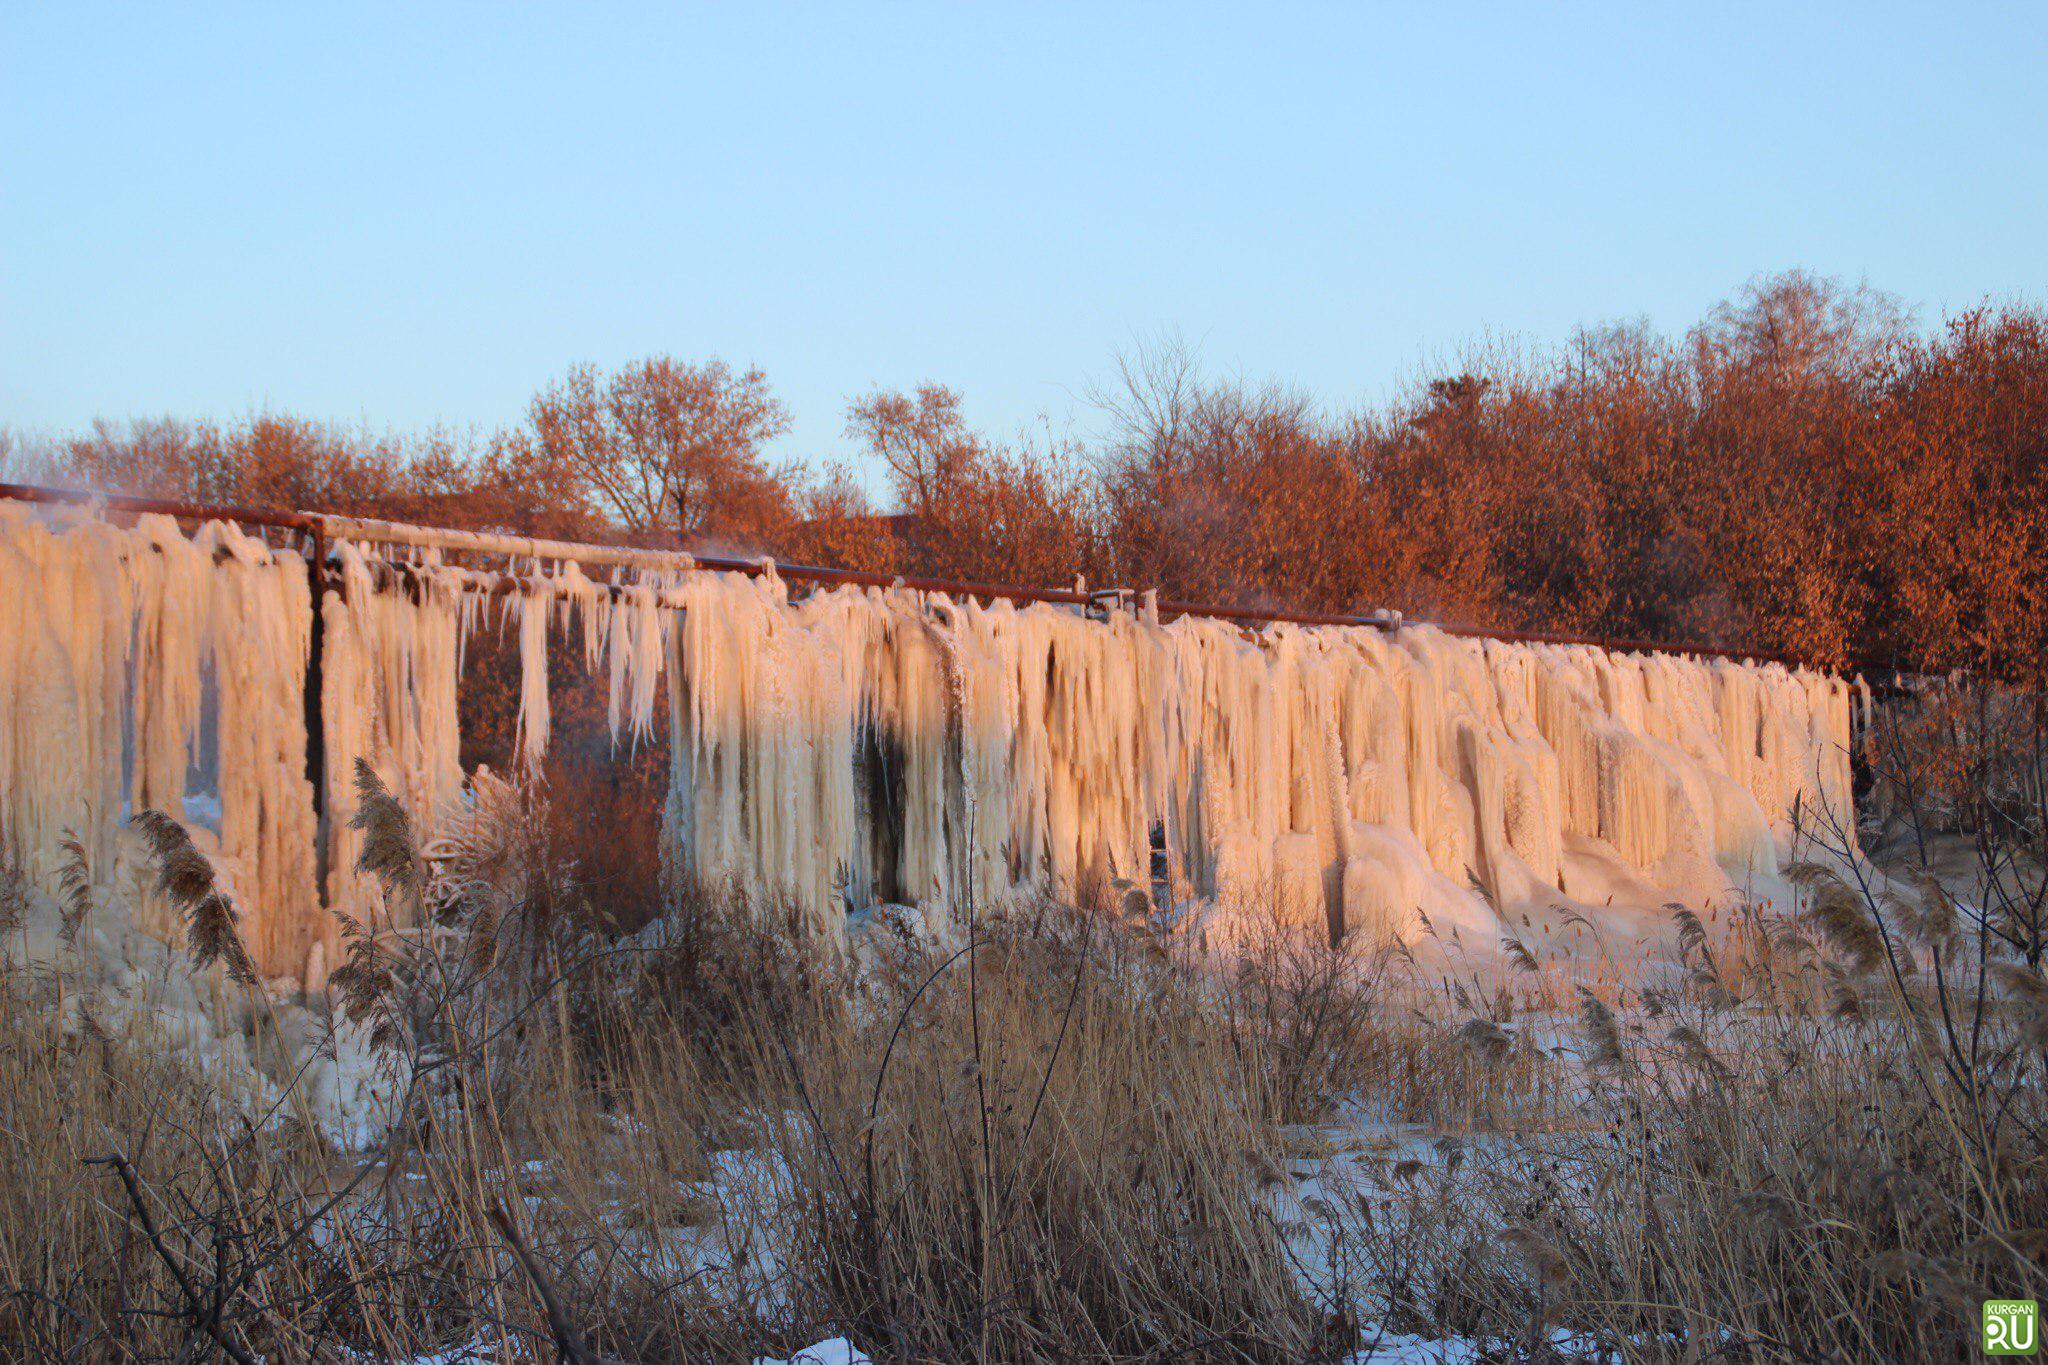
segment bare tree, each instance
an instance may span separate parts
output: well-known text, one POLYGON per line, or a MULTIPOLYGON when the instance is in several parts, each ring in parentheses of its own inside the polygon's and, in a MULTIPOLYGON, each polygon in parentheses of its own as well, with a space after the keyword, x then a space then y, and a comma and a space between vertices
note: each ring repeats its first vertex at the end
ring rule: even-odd
POLYGON ((1179 468, 1192 441, 1204 395, 1199 355, 1178 332, 1165 332, 1149 340, 1142 340, 1113 356, 1113 374, 1105 380, 1088 382, 1083 397, 1102 414, 1106 427, 1109 462, 1126 470, 1144 470, 1163 478, 1179 468))
POLYGON ((764 513, 786 501, 778 474, 764 462, 762 447, 788 430, 789 416, 758 368, 735 374, 719 359, 698 365, 660 356, 636 362, 608 377, 585 365, 534 398, 529 413, 533 456, 542 474, 551 474, 581 489, 586 497, 633 532, 670 531, 679 537, 759 529, 764 513))
POLYGON ((54 452, 48 440, 0 425, 0 480, 40 482, 49 480, 57 465, 54 452))
POLYGON ((132 420, 124 426, 97 418, 89 434, 69 438, 63 446, 71 474, 101 491, 225 501, 236 494, 234 473, 220 430, 209 424, 196 424, 165 418, 132 420))
POLYGON ((887 466, 893 491, 904 511, 920 517, 931 517, 985 462, 989 452, 984 441, 967 427, 960 411, 960 395, 945 386, 928 383, 919 386, 914 395, 879 390, 849 407, 847 431, 887 466))
POLYGON ((1751 279, 1733 299, 1720 302, 1694 334, 1698 345, 1728 361, 1757 366, 1795 381, 1818 375, 1846 374, 1861 362, 1905 337, 1912 316, 1896 296, 1863 283, 1852 286, 1799 269, 1751 279))

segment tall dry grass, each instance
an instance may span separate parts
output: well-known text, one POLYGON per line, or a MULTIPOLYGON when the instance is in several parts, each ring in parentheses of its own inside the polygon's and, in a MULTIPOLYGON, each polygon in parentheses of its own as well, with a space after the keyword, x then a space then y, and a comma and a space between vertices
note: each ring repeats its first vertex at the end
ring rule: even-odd
MULTIPOLYGON (((841 1334, 888 1360, 1341 1360, 1390 1334, 1452 1339, 1504 1359, 1552 1359, 1565 1331, 1583 1351, 1628 1359, 1949 1359, 1974 1351, 1977 1301, 2048 1290, 2048 988, 2027 954, 2041 827, 2020 756, 2003 755, 1997 807, 1950 802, 1927 825, 1944 878, 1917 879, 1913 839, 1887 840, 1888 862, 1806 871, 1790 913, 1755 906, 1679 925, 1683 961, 1656 979, 1530 964, 1431 976, 1395 954, 1332 949, 1281 930, 1238 936, 1227 964, 1158 922, 1050 902, 979 909, 950 942, 878 923, 845 955, 802 947, 777 911, 716 888, 671 888, 661 920, 629 936, 595 904, 616 870, 579 847, 580 832, 518 792, 493 798, 496 823, 432 851, 415 848, 396 804, 373 801, 373 860, 409 929, 365 925, 340 990, 357 1028, 379 1030, 391 1120, 368 1151, 337 1151, 305 1117, 283 1066, 262 1094, 220 1084, 233 1055, 285 1056, 277 1012, 230 973, 232 921, 204 920, 212 992, 236 1008, 216 1063, 145 1007, 102 1019, 69 960, 0 966, 0 1352, 23 1359, 397 1359, 467 1345, 512 1359, 743 1360, 841 1334), (1990 860, 1975 890, 1956 878, 1958 847, 1990 860)), ((165 830, 166 858, 195 905, 208 891, 165 830)), ((19 920, 27 903, 0 874, 0 921, 19 920)))
POLYGON ((790 1265, 802 1292, 894 1359, 1137 1359, 1194 1351, 1211 1358, 1289 1360, 1312 1356, 1320 1327, 1287 1267, 1258 1191, 1278 1146, 1270 1041, 1237 1030, 1212 1005, 1202 980, 1145 941, 1048 905, 984 921, 974 942, 943 954, 915 954, 858 1026, 798 1055, 799 1105, 785 1111, 776 1146, 788 1156, 798 1196, 790 1265))
MULTIPOLYGON (((389 1127, 367 1153, 334 1151, 306 1121, 289 1084, 252 1109, 136 1012, 119 1032, 67 1010, 65 964, 0 967, 0 1087, 10 1114, 0 1175, 0 1343, 17 1352, 93 1360, 218 1351, 234 1358, 399 1358, 466 1343, 595 1359, 732 1359, 845 1331, 899 1358, 1130 1358, 1191 1351, 1205 1358, 1290 1361, 1318 1351, 1325 1328, 1291 1272, 1264 1204, 1282 1116, 1327 1107, 1362 1014, 1340 975, 1301 957, 1258 988, 1267 1022, 1281 1000, 1326 1022, 1271 1031, 1245 1008, 1219 1008, 1213 981, 1156 936, 1049 903, 981 919, 967 946, 878 933, 864 966, 798 944, 775 909, 708 888, 681 888, 656 927, 624 940, 591 913, 560 823, 519 802, 430 853, 414 845, 402 809, 363 774, 364 868, 384 881, 388 919, 347 925, 348 959, 335 974, 334 1026, 374 1037, 390 1093, 389 1127)), ((252 984, 230 974, 232 919, 213 915, 191 945, 218 991, 242 994, 250 1044, 267 1013, 252 984)), ((166 829, 160 841, 174 873, 184 846, 166 829)))

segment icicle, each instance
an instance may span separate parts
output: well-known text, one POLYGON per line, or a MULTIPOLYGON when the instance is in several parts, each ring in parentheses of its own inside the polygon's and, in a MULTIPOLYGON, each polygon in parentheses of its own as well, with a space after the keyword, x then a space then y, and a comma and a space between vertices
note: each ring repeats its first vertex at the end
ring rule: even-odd
MULTIPOLYGON (((65 831, 76 831, 103 868, 110 859, 122 797, 122 720, 129 655, 130 619, 148 545, 142 532, 121 533, 89 519, 52 529, 20 505, 0 503, 0 840, 37 886, 53 891, 65 831)), ((155 752, 183 754, 197 704, 168 710, 178 732, 155 752)), ((195 675, 180 702, 198 693, 195 675)))
POLYGON ((609 682, 607 716, 612 744, 617 745, 622 729, 629 729, 634 745, 651 738, 665 652, 667 625, 661 605, 662 595, 673 592, 678 579, 672 572, 655 577, 643 570, 635 582, 620 589, 625 600, 611 608, 604 643, 609 682))
POLYGON ((153 515, 140 519, 135 532, 149 551, 136 556, 138 585, 142 598, 137 637, 134 732, 138 744, 132 787, 132 807, 160 809, 183 818, 185 781, 201 711, 201 651, 208 632, 208 557, 182 535, 173 519, 153 515))
POLYGON ((569 561, 561 565, 555 576, 555 587, 560 597, 562 627, 566 630, 572 613, 580 620, 585 668, 594 672, 603 661, 609 596, 587 577, 575 562, 569 561))
POLYGON ((217 679, 221 853, 244 891, 244 932, 258 961, 268 969, 298 976, 325 931, 314 882, 314 822, 311 786, 307 779, 304 687, 310 642, 311 606, 305 562, 297 555, 275 556, 266 543, 227 524, 210 523, 193 542, 213 566, 206 579, 211 592, 209 646, 217 679))
POLYGON ((546 755, 550 726, 547 644, 548 619, 553 595, 549 586, 538 577, 522 581, 522 590, 516 600, 520 618, 519 647, 521 666, 521 690, 517 717, 515 746, 521 762, 530 773, 538 770, 546 755))
POLYGON ((379 903, 375 883, 355 870, 361 835, 348 827, 356 809, 355 761, 365 759, 405 805, 421 840, 431 839, 442 810, 460 798, 462 782, 457 688, 467 638, 486 599, 464 586, 489 587, 476 576, 441 566, 430 552, 414 575, 415 592, 395 585, 379 588, 379 572, 390 573, 389 563, 352 542, 339 540, 332 549, 342 587, 322 603, 326 798, 330 904, 363 916, 379 903))

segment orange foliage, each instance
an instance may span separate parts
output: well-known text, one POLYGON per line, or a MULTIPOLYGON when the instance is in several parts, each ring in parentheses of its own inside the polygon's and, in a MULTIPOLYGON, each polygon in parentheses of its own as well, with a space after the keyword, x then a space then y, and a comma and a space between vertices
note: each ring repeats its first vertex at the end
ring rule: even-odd
POLYGON ((1156 346, 1120 360, 1114 384, 1093 394, 1105 429, 1088 443, 1001 445, 967 428, 952 390, 873 393, 850 405, 849 432, 885 472, 897 508, 883 515, 844 467, 769 463, 762 450, 788 422, 762 374, 653 358, 608 377, 582 368, 536 398, 525 426, 485 440, 371 438, 272 415, 229 426, 162 421, 97 427, 63 447, 72 474, 99 487, 212 501, 334 510, 567 537, 617 537, 912 574, 1031 584, 1157 587, 1170 598, 1357 611, 1384 606, 1443 621, 1991 667, 2038 679, 2048 626, 2048 315, 2022 308, 1970 312, 1931 336, 1913 333, 1887 297, 1795 274, 1757 281, 1679 341, 1631 325, 1583 334, 1557 354, 1529 359, 1486 357, 1382 410, 1331 418, 1298 392, 1206 382, 1184 347, 1156 346))

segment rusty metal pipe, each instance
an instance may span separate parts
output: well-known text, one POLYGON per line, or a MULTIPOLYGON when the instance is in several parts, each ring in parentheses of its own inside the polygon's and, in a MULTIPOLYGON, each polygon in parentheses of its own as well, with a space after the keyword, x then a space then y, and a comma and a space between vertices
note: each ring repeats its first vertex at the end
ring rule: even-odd
POLYGON ((215 505, 195 504, 170 500, 0 482, 0 498, 33 503, 92 506, 136 514, 160 514, 193 521, 227 521, 286 529, 311 534, 319 529, 319 518, 305 513, 215 505))
POLYGON ((1615 652, 1668 653, 1769 663, 1839 672, 1844 667, 1886 667, 1882 665, 1841 664, 1783 651, 1651 641, 1631 638, 1607 638, 1457 625, 1434 625, 1435 629, 1450 635, 1466 638, 1499 640, 1503 642, 1596 647, 1615 652))
MULTIPOLYGON (((773 571, 782 579, 826 584, 885 588, 900 587, 917 591, 942 593, 952 596, 1084 605, 1092 602, 1089 593, 1070 590, 1036 588, 1024 586, 979 583, 775 562, 773 571)), ((698 567, 759 576, 766 568, 764 561, 718 556, 695 556, 698 567)))

